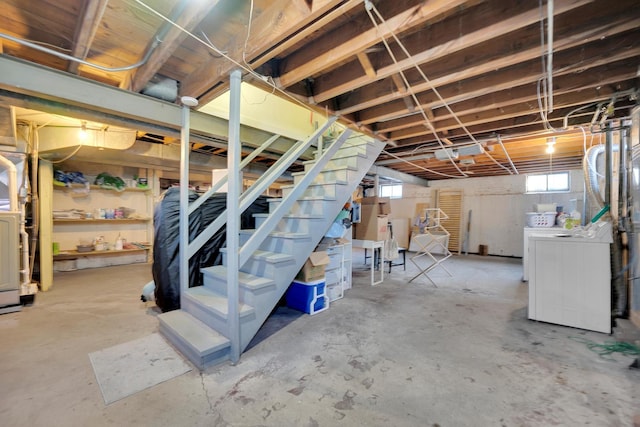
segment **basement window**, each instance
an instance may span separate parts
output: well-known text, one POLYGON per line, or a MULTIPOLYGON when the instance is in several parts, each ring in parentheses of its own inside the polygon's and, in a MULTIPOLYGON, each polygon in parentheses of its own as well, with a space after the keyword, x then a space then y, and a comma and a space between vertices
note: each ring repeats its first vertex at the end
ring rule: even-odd
POLYGON ((526 193, 542 193, 561 192, 565 192, 570 190, 569 172, 561 172, 557 173, 529 175, 526 178, 526 193))
POLYGON ((383 185, 380 185, 380 197, 398 198, 402 198, 402 184, 387 184, 383 185))

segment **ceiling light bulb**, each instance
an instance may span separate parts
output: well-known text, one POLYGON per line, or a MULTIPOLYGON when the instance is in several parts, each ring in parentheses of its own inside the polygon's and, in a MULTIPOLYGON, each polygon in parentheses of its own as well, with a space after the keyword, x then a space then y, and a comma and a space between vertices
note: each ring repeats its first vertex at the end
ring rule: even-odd
POLYGON ((86 126, 86 122, 82 122, 80 131, 79 132, 79 137, 81 141, 83 141, 87 139, 88 135, 87 127, 86 126))
POLYGON ((548 138, 546 144, 547 144, 546 153, 550 154, 554 153, 555 149, 556 138, 554 137, 550 137, 552 138, 548 138))

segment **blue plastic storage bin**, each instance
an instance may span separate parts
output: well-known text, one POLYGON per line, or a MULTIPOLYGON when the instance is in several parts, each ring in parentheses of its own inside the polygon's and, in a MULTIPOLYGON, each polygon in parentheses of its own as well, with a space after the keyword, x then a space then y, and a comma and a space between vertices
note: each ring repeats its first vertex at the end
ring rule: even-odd
POLYGON ((286 292, 286 302, 288 307, 310 314, 314 314, 327 309, 329 303, 325 293, 325 279, 309 282, 293 281, 286 292))

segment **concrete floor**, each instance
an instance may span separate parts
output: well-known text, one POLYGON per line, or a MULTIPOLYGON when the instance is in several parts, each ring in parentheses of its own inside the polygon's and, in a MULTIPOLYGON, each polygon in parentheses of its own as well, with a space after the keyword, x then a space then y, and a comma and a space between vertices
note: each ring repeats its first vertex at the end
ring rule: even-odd
MULTIPOLYGON (((640 412, 640 371, 628 369, 633 359, 619 354, 607 361, 591 351, 579 340, 608 341, 608 335, 530 321, 526 319, 527 286, 521 282, 520 260, 460 255, 446 262, 454 277, 447 277, 440 268, 432 273, 438 288, 422 277, 407 285, 416 270, 409 264, 406 273, 398 266, 383 284, 371 288, 367 269, 360 262, 361 254, 355 254, 354 287, 328 310, 314 316, 302 315, 285 308, 279 309, 236 367, 226 364, 200 372, 195 370, 106 406, 87 354, 149 335, 158 329, 156 306, 138 301, 141 288, 150 278, 150 266, 145 264, 57 273, 52 291, 38 294, 34 305, 20 312, 0 316, 0 423, 4 426, 100 426, 104 425, 197 426, 536 426, 560 425, 629 426, 640 412)), ((638 333, 627 325, 627 333, 638 333)))

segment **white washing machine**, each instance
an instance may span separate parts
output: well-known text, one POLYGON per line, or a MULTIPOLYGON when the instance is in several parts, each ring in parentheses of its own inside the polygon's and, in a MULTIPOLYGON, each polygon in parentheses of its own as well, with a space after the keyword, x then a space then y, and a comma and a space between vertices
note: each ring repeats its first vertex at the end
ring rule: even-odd
POLYGON ((523 276, 522 281, 529 281, 529 238, 533 235, 554 235, 566 231, 561 227, 555 227, 524 227, 523 236, 523 255, 522 259, 523 271, 523 276))
POLYGON ((592 224, 590 232, 574 233, 558 233, 550 235, 535 234, 529 237, 529 298, 528 315, 530 319, 606 333, 611 333, 611 284, 610 245, 613 241, 610 222, 592 224))

